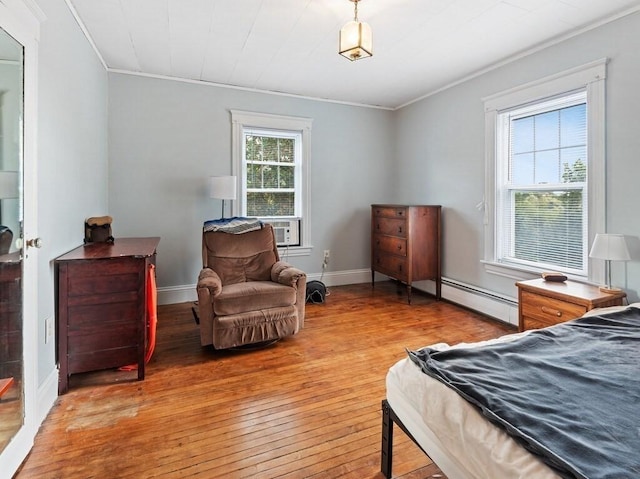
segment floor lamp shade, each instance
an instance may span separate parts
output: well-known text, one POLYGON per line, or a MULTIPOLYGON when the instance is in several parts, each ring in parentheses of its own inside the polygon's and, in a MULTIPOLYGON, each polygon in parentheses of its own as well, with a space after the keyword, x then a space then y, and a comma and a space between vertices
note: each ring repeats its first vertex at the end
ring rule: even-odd
POLYGON ((209 197, 222 200, 222 218, 224 218, 224 200, 232 200, 236 198, 237 179, 236 176, 213 176, 209 178, 209 197))

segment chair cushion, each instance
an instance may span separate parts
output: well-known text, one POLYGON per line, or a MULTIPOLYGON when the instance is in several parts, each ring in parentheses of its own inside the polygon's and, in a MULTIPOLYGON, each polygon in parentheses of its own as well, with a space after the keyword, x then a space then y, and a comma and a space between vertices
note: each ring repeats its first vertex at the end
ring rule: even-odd
POLYGON ((224 286, 221 293, 216 297, 213 305, 215 314, 219 316, 223 316, 294 305, 296 301, 296 289, 292 287, 269 281, 250 281, 241 283, 231 284, 224 286))

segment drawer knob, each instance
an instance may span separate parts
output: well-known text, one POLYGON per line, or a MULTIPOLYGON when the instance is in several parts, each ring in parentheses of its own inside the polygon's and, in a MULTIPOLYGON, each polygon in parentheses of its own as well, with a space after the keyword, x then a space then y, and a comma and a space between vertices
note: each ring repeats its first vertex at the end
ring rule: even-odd
POLYGON ((541 309, 543 313, 554 315, 557 317, 561 317, 562 316, 562 312, 558 310, 546 307, 547 306, 542 306, 541 309))

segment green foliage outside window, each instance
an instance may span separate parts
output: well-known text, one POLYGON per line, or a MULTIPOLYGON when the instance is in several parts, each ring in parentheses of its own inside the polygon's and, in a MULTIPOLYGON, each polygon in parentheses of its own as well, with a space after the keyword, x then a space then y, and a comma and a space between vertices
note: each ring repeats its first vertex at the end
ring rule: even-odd
MULTIPOLYGON (((560 266, 575 269, 581 269, 583 264, 583 192, 581 188, 556 191, 515 191, 515 257, 521 260, 560 266), (554 244, 555 248, 549 248, 550 243, 554 244)), ((562 183, 586 183, 586 164, 578 158, 571 167, 567 162, 563 166, 562 183)))

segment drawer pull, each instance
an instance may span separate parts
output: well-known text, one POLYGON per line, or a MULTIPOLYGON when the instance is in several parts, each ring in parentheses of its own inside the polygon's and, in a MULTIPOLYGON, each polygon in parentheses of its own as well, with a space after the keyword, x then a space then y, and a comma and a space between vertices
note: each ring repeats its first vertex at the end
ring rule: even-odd
POLYGON ((398 266, 398 272, 402 272, 403 269, 401 264, 399 265, 398 266))
POLYGON ((398 216, 403 216, 404 211, 399 211, 397 212, 398 216))
POLYGON ((398 229, 398 233, 402 233, 402 226, 399 226, 398 229))
POLYGON ((557 317, 561 317, 562 316, 562 312, 558 310, 546 307, 547 306, 542 306, 541 309, 543 313, 554 315, 557 317))
POLYGON ((397 246, 398 251, 401 251, 402 250, 402 246, 400 245, 397 246))
POLYGON ((380 225, 378 222, 376 225, 377 230, 380 230, 380 225))

